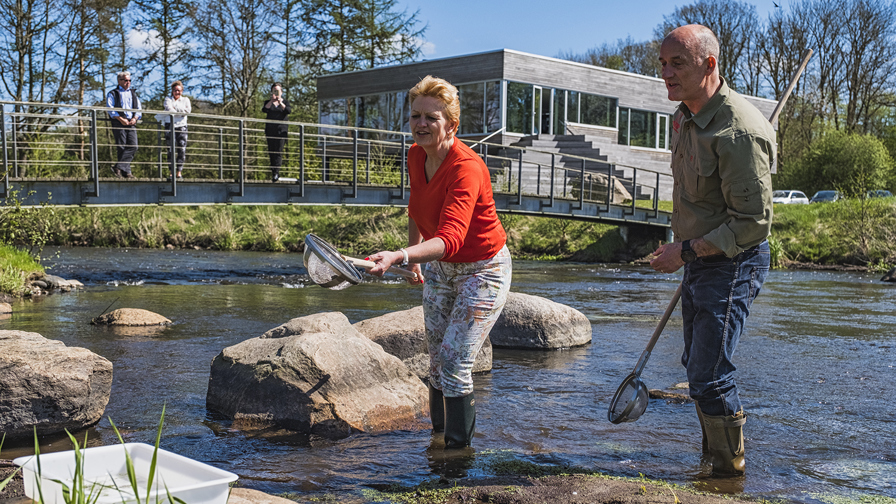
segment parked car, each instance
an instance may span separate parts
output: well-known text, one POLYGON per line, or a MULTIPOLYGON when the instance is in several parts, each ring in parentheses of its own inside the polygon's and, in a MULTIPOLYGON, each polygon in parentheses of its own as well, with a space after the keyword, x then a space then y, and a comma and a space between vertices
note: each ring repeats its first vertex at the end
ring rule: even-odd
POLYGON ((834 190, 823 190, 815 193, 815 195, 810 199, 810 203, 814 203, 831 202, 837 201, 843 198, 842 194, 838 191, 834 190))
POLYGON ((808 204, 809 200, 803 192, 796 190, 775 190, 772 195, 773 197, 772 202, 775 204, 808 204))
POLYGON ((890 192, 892 191, 884 190, 872 190, 867 192, 867 198, 887 197, 891 197, 894 195, 890 192))

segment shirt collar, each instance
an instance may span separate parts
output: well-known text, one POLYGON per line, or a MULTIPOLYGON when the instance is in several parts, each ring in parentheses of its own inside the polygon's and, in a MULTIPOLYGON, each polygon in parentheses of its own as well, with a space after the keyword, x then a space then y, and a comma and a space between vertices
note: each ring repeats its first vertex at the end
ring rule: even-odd
POLYGON ((692 120, 698 127, 702 129, 706 128, 716 113, 727 99, 731 91, 724 79, 720 75, 721 84, 719 89, 701 109, 696 115, 692 115, 690 111, 684 103, 679 103, 679 108, 687 119, 685 120, 692 120))
POLYGON ((128 91, 119 84, 118 87, 119 91, 125 92, 123 91, 128 91))

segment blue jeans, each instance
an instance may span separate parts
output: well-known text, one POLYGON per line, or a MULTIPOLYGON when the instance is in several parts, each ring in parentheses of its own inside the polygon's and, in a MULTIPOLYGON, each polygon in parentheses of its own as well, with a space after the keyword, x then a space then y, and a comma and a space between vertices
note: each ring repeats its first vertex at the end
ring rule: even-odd
POLYGON ((736 366, 731 362, 752 303, 769 273, 770 259, 768 241, 764 242, 733 257, 717 256, 701 258, 690 264, 685 265, 681 294, 684 340, 682 363, 687 369, 691 397, 696 401, 704 414, 714 416, 730 416, 742 409, 735 378, 736 366))

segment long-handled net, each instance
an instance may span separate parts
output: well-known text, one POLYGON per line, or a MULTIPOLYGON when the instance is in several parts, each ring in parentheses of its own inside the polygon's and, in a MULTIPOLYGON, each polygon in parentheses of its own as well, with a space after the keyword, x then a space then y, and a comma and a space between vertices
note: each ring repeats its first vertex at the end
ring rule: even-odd
POLYGON ((647 346, 641 355, 632 373, 628 375, 616 391, 608 410, 608 420, 615 424, 637 420, 646 410, 649 398, 647 387, 639 377, 642 372, 658 339, 671 315, 679 301, 681 294, 681 284, 678 288, 670 301, 647 346))
POLYGON ((362 278, 357 269, 346 261, 343 257, 332 245, 313 234, 308 234, 305 238, 304 264, 311 278, 317 285, 334 290, 342 290, 352 285, 356 285, 362 282, 362 278))

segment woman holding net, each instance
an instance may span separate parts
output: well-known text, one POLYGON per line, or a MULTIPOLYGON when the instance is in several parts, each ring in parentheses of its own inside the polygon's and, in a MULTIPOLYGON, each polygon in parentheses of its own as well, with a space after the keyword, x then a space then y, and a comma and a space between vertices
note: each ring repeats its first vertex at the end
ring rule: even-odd
POLYGON ((369 272, 380 276, 392 265, 406 266, 419 275, 409 283, 423 283, 423 304, 427 342, 430 356, 429 393, 433 432, 444 432, 445 448, 461 448, 471 445, 475 424, 475 408, 472 373, 475 358, 504 306, 511 282, 512 262, 506 243, 506 235, 496 213, 488 169, 479 156, 455 137, 459 123, 460 108, 457 89, 445 80, 427 76, 409 91, 411 133, 415 143, 408 151, 408 166, 410 185, 408 240, 409 246, 398 251, 381 251, 368 258, 377 264, 369 272))

